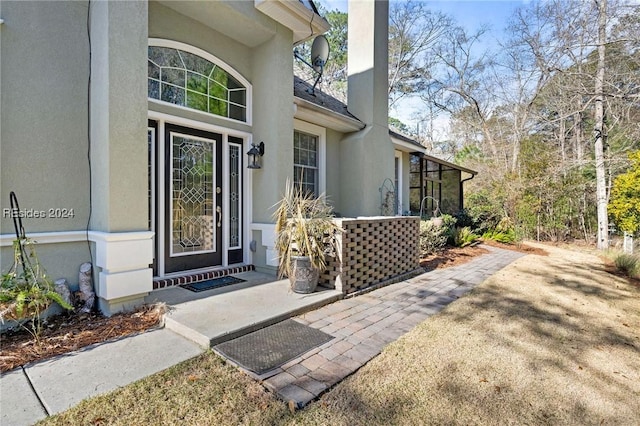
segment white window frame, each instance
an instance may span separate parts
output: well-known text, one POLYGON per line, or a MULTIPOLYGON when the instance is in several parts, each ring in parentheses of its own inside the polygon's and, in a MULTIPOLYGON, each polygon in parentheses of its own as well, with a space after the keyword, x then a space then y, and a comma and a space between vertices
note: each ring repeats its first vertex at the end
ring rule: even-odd
MULTIPOLYGON (((317 181, 318 187, 317 189, 318 195, 326 193, 326 128, 309 123, 298 119, 294 119, 294 132, 298 131, 310 134, 314 136, 318 137, 318 183, 317 181)), ((291 170, 292 174, 295 166, 292 156, 292 166, 291 170)), ((293 145, 293 133, 292 135, 292 147, 293 145)))
POLYGON ((246 89, 246 121, 237 120, 232 118, 222 116, 179 105, 153 98, 148 98, 149 102, 170 106, 178 109, 205 115, 209 117, 215 117, 219 119, 226 120, 231 122, 252 125, 252 86, 248 80, 227 63, 213 55, 203 50, 185 43, 170 40, 155 38, 149 38, 148 42, 148 46, 153 46, 171 48, 188 52, 201 57, 217 65, 243 85, 246 89))

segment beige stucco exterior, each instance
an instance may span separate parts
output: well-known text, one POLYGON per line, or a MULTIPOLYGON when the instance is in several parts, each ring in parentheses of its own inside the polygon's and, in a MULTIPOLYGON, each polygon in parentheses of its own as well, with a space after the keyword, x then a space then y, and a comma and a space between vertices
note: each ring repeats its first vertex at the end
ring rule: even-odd
POLYGON ((146 63, 140 59, 146 56, 148 35, 146 26, 147 2, 97 2, 92 4, 90 21, 92 50, 91 63, 91 90, 90 95, 91 159, 93 187, 91 229, 107 232, 122 232, 147 230, 148 207, 146 197, 147 191, 146 92, 146 63))
MULTIPOLYGON (((64 8, 50 2, 24 2, 2 1, 0 5, 0 17, 5 21, 0 27, 0 173, 0 205, 2 209, 9 208, 9 192, 16 191, 22 211, 44 212, 44 218, 24 218, 23 223, 29 232, 47 232, 80 230, 86 226, 89 212, 89 179, 87 132, 88 109, 87 105, 88 47, 86 28, 87 4, 80 2, 64 8)), ((77 281, 77 265, 90 259, 86 242, 73 242, 59 245, 49 245, 38 252, 51 275, 77 281)), ((12 247, 4 245, 0 251, 2 271, 6 270, 13 261, 12 247)), ((12 219, 3 213, 0 219, 0 233, 12 235, 14 231, 12 219)))
POLYGON ((340 164, 341 152, 341 145, 344 134, 327 128, 326 137, 326 162, 327 166, 326 181, 326 192, 328 195, 328 200, 333 206, 336 213, 343 216, 342 203, 340 195, 342 191, 342 182, 340 170, 336 165, 340 164))
MULTIPOLYGON (((265 142, 265 152, 259 169, 242 168, 243 263, 274 272, 277 256, 273 249, 272 209, 282 194, 287 180, 293 178, 293 131, 300 127, 322 134, 320 181, 337 213, 346 217, 380 214, 380 187, 386 179, 394 180, 394 149, 387 123, 387 40, 388 2, 350 2, 349 76, 348 111, 336 112, 293 95, 293 45, 326 30, 329 24, 298 2, 259 1, 191 2, 169 1, 95 1, 87 2, 45 2, 3 1, 0 5, 0 99, 0 204, 8 208, 9 191, 16 191, 23 210, 73 209, 73 218, 23 219, 26 231, 42 240, 37 252, 53 279, 61 277, 76 285, 79 264, 91 260, 94 264, 94 279, 100 307, 106 314, 137 305, 152 290, 154 242, 164 234, 149 231, 148 119, 222 134, 242 139, 243 162, 251 143, 265 142), (147 98, 147 46, 160 43, 191 47, 237 74, 248 87, 247 122, 230 119, 147 98)), ((3 272, 11 265, 12 218, 4 216, 0 221, 1 264, 3 272)), ((401 151, 402 211, 408 210, 409 152, 401 151)), ((151 205, 152 216, 162 208, 151 205)))
MULTIPOLYGON (((265 141, 266 149, 260 170, 242 172, 249 183, 245 213, 249 222, 271 222, 271 209, 293 172, 292 138, 293 124, 292 62, 293 30, 256 9, 253 2, 93 2, 3 2, 0 12, 5 24, 0 27, 2 111, 1 117, 2 167, 1 199, 3 208, 12 190, 18 194, 22 210, 44 211, 53 208, 73 209, 74 217, 62 220, 23 218, 28 234, 40 235, 48 243, 40 245, 41 256, 54 278, 63 277, 76 284, 78 266, 93 257, 96 285, 103 310, 110 312, 133 304, 152 288, 147 256, 152 248, 148 232, 148 195, 147 119, 152 112, 237 131, 244 135, 243 156, 251 142, 265 141), (249 82, 253 94, 249 122, 243 123, 147 100, 146 56, 149 39, 169 40, 198 48, 212 55, 249 82), (142 249, 136 260, 113 261, 112 247, 142 249), (83 241, 83 230, 90 241, 83 241)), ((2 267, 5 271, 11 263, 12 220, 5 216, 2 220, 2 267)), ((258 262, 266 248, 258 244, 258 262)), ((258 231, 255 239, 263 240, 258 231)))
POLYGON ((372 2, 354 1, 349 3, 349 8, 348 103, 350 112, 360 119, 366 126, 363 130, 346 137, 341 144, 341 157, 349 160, 340 162, 340 171, 342 182, 340 198, 343 212, 345 216, 376 215, 380 213, 380 200, 378 190, 386 178, 393 179, 393 163, 394 153, 388 131, 388 103, 387 98, 388 60, 388 2, 372 2))

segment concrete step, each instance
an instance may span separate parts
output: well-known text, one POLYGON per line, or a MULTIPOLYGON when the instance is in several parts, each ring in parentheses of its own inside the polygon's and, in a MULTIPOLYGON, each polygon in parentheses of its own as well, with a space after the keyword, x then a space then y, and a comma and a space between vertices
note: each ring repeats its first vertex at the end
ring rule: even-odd
POLYGON ((244 272, 233 276, 245 279, 245 283, 238 284, 197 293, 178 287, 155 291, 146 299, 150 302, 155 301, 163 301, 171 307, 165 317, 165 327, 195 342, 203 347, 210 347, 279 322, 285 319, 302 314, 338 300, 342 297, 342 293, 336 290, 320 288, 313 294, 299 294, 291 292, 288 280, 276 280, 274 276, 257 272, 244 272))

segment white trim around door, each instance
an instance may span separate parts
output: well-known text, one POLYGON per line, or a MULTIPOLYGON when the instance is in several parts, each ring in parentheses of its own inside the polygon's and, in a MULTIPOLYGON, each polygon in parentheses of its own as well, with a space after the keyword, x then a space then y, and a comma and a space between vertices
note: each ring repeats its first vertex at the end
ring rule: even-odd
MULTIPOLYGON (((242 264, 248 264, 252 263, 252 254, 249 249, 251 238, 251 232, 252 204, 251 199, 252 175, 246 168, 245 152, 252 142, 252 133, 240 131, 154 111, 148 111, 148 119, 157 122, 157 148, 160 153, 160 160, 155 166, 157 184, 154 191, 157 201, 154 206, 157 210, 156 236, 158 240, 156 257, 157 261, 157 277, 164 277, 171 276, 179 273, 166 273, 164 259, 166 254, 163 242, 167 237, 164 224, 167 219, 165 212, 166 200, 166 186, 165 179, 157 177, 166 176, 168 167, 163 160, 166 140, 165 128, 167 124, 180 126, 222 135, 222 172, 223 196, 222 209, 223 213, 222 252, 222 268, 230 266, 228 255, 229 249, 238 248, 243 249, 242 257, 242 264), (241 179, 240 183, 242 191, 240 206, 242 217, 240 225, 241 231, 241 239, 239 247, 231 247, 230 243, 229 222, 230 211, 229 202, 229 145, 239 146, 241 179), (230 137, 242 139, 242 146, 236 141, 230 142, 230 137)), ((193 272, 198 272, 209 269, 219 269, 215 267, 209 268, 194 269, 193 272)))

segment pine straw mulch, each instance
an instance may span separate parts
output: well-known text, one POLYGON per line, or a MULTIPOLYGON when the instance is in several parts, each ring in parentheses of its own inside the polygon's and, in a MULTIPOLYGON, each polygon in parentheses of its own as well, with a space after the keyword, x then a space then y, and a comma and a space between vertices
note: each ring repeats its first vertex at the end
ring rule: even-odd
POLYGON ((110 317, 106 317, 98 313, 75 313, 63 314, 48 318, 44 324, 39 344, 25 329, 18 329, 5 332, 1 335, 0 368, 0 374, 28 363, 47 359, 59 355, 75 351, 90 345, 120 338, 145 331, 159 326, 165 308, 164 304, 143 306, 132 312, 116 314, 110 317))
POLYGON ((498 248, 516 251, 528 254, 531 254, 543 256, 547 256, 550 254, 543 249, 538 247, 534 247, 525 243, 519 242, 512 244, 507 244, 498 242, 491 240, 483 241, 483 244, 498 248))
MULTIPOLYGON (((454 247, 446 247, 443 251, 423 257, 420 261, 420 266, 429 271, 436 269, 447 268, 460 265, 468 262, 478 256, 488 253, 488 250, 478 245, 473 245, 462 248, 454 247)), ((512 250, 528 254, 547 256, 548 254, 545 250, 522 243, 510 244, 505 244, 489 240, 482 243, 486 245, 503 249, 512 250)))
POLYGON ((468 246, 463 248, 455 247, 446 247, 443 251, 426 256, 420 259, 420 266, 428 271, 456 266, 466 263, 478 256, 488 253, 490 252, 486 249, 481 247, 477 246, 468 246))

